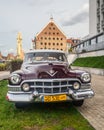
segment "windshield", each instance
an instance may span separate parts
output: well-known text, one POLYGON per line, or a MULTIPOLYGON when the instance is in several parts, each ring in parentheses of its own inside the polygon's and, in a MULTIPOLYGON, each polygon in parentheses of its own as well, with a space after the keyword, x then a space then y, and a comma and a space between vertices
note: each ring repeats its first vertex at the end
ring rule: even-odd
POLYGON ((50 61, 55 61, 58 62, 56 61, 61 62, 67 62, 67 61, 66 57, 64 53, 60 53, 50 52, 33 52, 35 53, 31 52, 33 53, 27 53, 25 56, 24 62, 37 62, 50 61))

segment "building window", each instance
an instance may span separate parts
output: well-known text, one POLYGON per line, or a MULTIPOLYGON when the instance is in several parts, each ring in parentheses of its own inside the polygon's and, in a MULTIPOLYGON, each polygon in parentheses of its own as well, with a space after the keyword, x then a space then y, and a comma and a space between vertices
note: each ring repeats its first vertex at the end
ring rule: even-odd
POLYGON ((55 35, 55 33, 52 34, 55 35))
POLYGON ((80 44, 80 48, 82 48, 82 44, 80 44))
POLYGON ((51 30, 51 27, 48 28, 51 30))
POLYGON ((47 39, 45 36, 45 41, 47 39))
POLYGON ((91 40, 89 40, 89 45, 91 45, 91 40))
POLYGON ((52 39, 55 40, 55 38, 52 39))
POLYGON ((102 35, 100 36, 98 36, 98 43, 99 43, 104 41, 104 36, 102 35))
POLYGON ((96 36, 96 43, 98 43, 98 38, 96 36))
POLYGON ((89 45, 89 41, 87 41, 86 44, 87 47, 89 45))
POLYGON ((63 43, 59 44, 62 46, 63 46, 63 43))
POLYGON ((100 0, 97 0, 98 8, 100 5, 100 0))
POLYGON ((62 49, 61 49, 62 51, 64 50, 62 49))
POLYGON ((99 32, 97 33, 100 33, 100 29, 96 30, 99 32))
POLYGON ((55 27, 53 27, 53 30, 55 30, 55 27))
POLYGON ((57 35, 59 35, 59 32, 57 32, 57 35))
POLYGON ((52 44, 55 45, 55 43, 52 44))
POLYGON ((49 32, 49 36, 51 33, 52 32, 49 32))
POLYGON ((59 45, 59 43, 56 44, 59 45))
POLYGON ((51 26, 53 26, 53 23, 51 23, 51 26))
POLYGON ((100 24, 100 16, 96 17, 98 18, 98 24, 100 24))
POLYGON ((47 45, 47 43, 44 44, 47 45))
POLYGON ((50 40, 51 40, 50 36, 49 39, 50 40))
POLYGON ((80 43, 80 40, 77 40, 77 43, 80 43))
POLYGON ((47 34, 47 32, 43 33, 46 34, 47 34))
POLYGON ((51 43, 48 43, 48 45, 51 45, 51 43))
POLYGON ((91 44, 96 44, 96 38, 92 39, 91 40, 91 44))
POLYGON ((87 42, 84 42, 84 46, 87 46, 87 42))
POLYGON ((104 21, 104 12, 102 13, 103 19, 104 21))
POLYGON ((43 39, 43 37, 40 38, 43 39))
POLYGON ((43 45, 42 41, 41 44, 42 45, 43 45))
POLYGON ((63 38, 60 39, 63 40, 63 38))
POLYGON ((59 40, 59 38, 56 39, 59 40))

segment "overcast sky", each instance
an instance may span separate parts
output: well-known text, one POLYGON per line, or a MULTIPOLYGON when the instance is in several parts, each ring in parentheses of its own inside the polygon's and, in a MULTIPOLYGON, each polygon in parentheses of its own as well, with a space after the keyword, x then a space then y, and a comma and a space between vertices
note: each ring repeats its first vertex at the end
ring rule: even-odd
POLYGON ((16 53, 17 42, 16 44, 17 33, 20 32, 22 33, 23 41, 23 48, 25 51, 31 48, 32 42, 31 43, 32 40, 35 36, 37 32, 40 32, 43 27, 46 26, 49 21, 51 14, 53 17, 55 22, 61 29, 65 33, 67 37, 80 38, 81 38, 89 34, 89 0, 0 0, 0 51, 1 51, 3 55, 8 55, 6 54, 12 52, 16 53))

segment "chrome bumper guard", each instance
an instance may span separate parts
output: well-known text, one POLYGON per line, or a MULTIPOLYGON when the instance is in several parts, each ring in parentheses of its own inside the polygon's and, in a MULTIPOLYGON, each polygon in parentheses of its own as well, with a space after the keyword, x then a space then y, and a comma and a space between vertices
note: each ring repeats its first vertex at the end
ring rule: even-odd
POLYGON ((82 90, 77 92, 75 92, 70 89, 69 91, 69 95, 71 95, 71 97, 75 100, 81 100, 93 97, 94 95, 94 91, 90 89, 86 90, 82 90))

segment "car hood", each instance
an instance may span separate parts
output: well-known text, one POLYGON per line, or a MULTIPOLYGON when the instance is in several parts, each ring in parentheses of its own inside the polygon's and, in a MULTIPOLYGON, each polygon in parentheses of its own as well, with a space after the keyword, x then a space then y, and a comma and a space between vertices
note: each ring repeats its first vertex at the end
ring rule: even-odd
POLYGON ((55 78, 72 78, 74 77, 75 79, 76 75, 76 72, 71 70, 71 68, 70 70, 67 63, 52 63, 48 62, 50 63, 46 62, 48 63, 43 63, 33 64, 35 63, 28 64, 24 64, 22 67, 22 71, 24 72, 26 80, 27 79, 47 79, 52 78, 50 79, 55 78))

